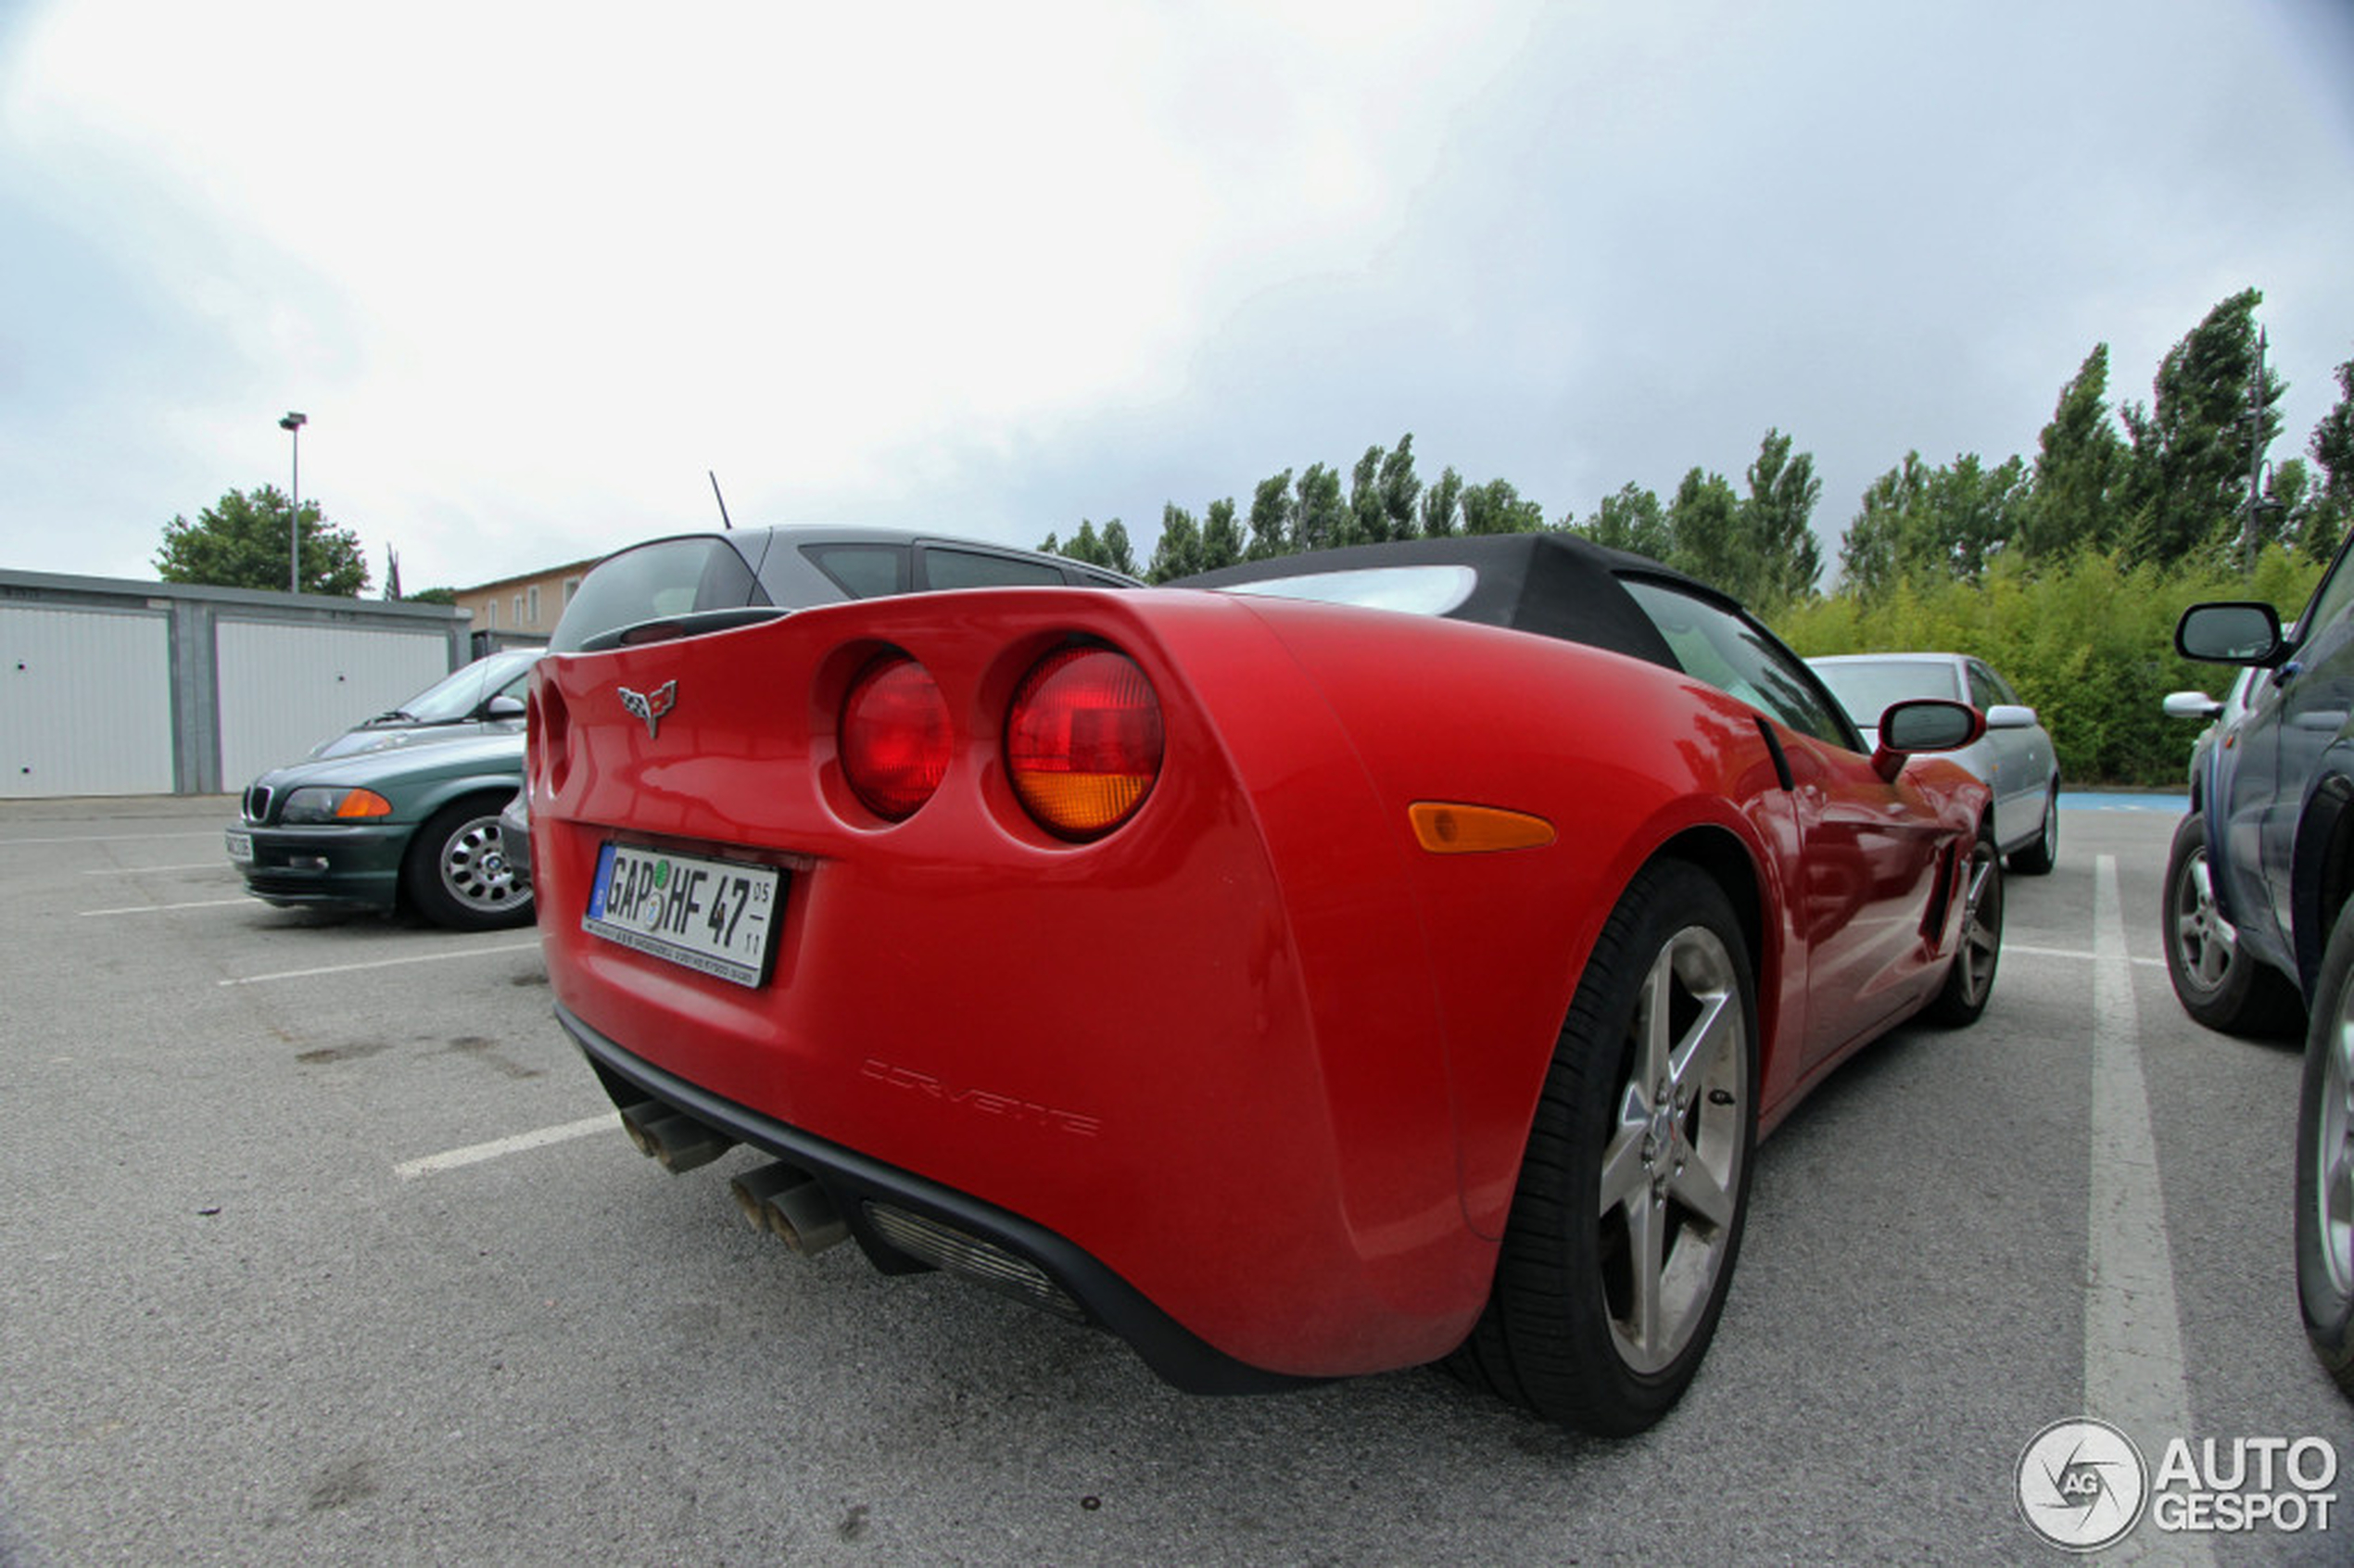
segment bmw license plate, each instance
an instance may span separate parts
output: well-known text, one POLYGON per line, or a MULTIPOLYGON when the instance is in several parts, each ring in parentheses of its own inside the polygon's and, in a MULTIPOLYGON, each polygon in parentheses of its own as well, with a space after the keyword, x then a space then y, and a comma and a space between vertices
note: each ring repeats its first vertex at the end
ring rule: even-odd
POLYGON ((233 828, 225 832, 226 851, 229 860, 238 864, 249 864, 253 859, 252 839, 248 831, 233 828))
POLYGON ((777 922, 781 912, 784 874, 775 867, 611 843, 602 846, 581 929, 593 935, 745 987, 760 987, 768 980, 777 922))

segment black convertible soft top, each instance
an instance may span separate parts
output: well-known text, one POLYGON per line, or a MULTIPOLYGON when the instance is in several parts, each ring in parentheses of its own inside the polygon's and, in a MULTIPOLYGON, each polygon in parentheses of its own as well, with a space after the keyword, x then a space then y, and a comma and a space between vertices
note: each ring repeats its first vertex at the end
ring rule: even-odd
POLYGON ((1671 668, 1681 667, 1659 631, 1621 584, 1628 576, 1660 581, 1742 615, 1739 602, 1714 588, 1647 558, 1597 545, 1576 535, 1545 532, 1433 538, 1323 550, 1250 562, 1173 580, 1163 587, 1247 589, 1251 584, 1319 574, 1437 564, 1470 566, 1477 575, 1474 590, 1445 616, 1597 646, 1671 668))

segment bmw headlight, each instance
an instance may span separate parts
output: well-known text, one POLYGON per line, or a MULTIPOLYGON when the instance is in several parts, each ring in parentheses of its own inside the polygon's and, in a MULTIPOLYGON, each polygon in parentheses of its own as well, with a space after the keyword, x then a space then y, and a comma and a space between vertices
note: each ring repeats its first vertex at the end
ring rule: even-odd
POLYGON ((288 825, 323 824, 368 820, 391 816, 392 804, 377 792, 363 788, 310 786, 297 789, 289 794, 280 816, 280 822, 288 825))

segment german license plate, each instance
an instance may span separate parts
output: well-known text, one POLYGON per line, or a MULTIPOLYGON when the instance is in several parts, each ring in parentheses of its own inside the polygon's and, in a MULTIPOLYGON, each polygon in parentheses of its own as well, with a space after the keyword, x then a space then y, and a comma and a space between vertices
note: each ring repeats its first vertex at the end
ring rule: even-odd
POLYGON ((253 858, 252 840, 249 832, 233 828, 225 831, 226 852, 231 861, 241 865, 250 863, 253 858))
POLYGON ((778 868, 607 842, 602 847, 581 929, 593 935, 741 986, 759 988, 768 979, 777 924, 781 915, 783 874, 778 868))

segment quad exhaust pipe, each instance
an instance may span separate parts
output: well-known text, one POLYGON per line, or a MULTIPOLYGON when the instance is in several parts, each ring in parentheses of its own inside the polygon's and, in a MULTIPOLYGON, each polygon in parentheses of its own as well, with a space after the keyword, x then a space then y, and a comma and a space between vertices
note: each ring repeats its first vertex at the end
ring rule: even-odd
MULTIPOLYGON (((849 1238, 850 1229, 821 1184, 804 1171, 784 1163, 772 1163, 734 1178, 729 1183, 731 1195, 749 1226, 777 1236, 799 1255, 813 1256, 849 1238)), ((675 1175, 712 1162, 739 1141, 659 1102, 647 1100, 617 1107, 624 1131, 635 1146, 675 1175)))
POLYGON ((850 1230, 822 1185, 805 1172, 785 1164, 776 1162, 734 1178, 729 1183, 731 1195, 750 1227, 777 1236, 799 1255, 813 1256, 848 1238, 850 1230))
POLYGON ((643 1101, 617 1108, 624 1131, 639 1152, 654 1159, 672 1174, 682 1173, 711 1162, 738 1142, 698 1120, 654 1101, 643 1101))

